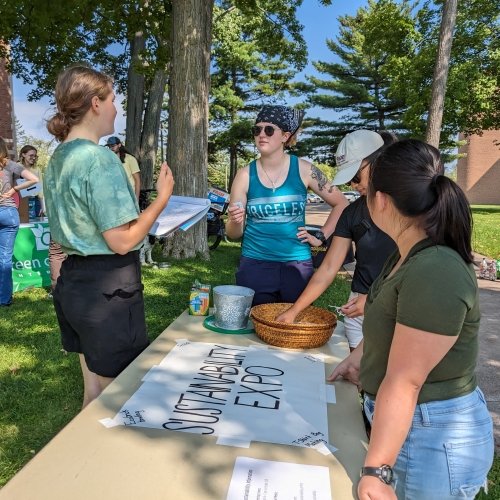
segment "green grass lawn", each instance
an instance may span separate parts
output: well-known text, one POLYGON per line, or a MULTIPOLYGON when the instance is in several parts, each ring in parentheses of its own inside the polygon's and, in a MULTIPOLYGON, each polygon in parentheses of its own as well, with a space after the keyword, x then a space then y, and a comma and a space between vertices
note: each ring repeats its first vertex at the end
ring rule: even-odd
MULTIPOLYGON (((0 488, 21 468, 79 412, 82 398, 82 381, 77 355, 64 353, 61 347, 58 328, 51 301, 44 289, 34 289, 16 293, 13 306, 2 310, 0 318, 0 488)), ((194 279, 214 285, 234 283, 234 275, 240 251, 239 245, 223 243, 212 255, 211 261, 189 260, 178 262, 172 260, 170 268, 163 270, 144 268, 143 275, 147 323, 151 341, 155 338, 187 307, 190 285, 194 279)), ((322 307, 332 304, 339 305, 345 302, 351 285, 340 276, 315 304, 322 307)), ((490 477, 490 490, 488 496, 482 493, 479 498, 483 500, 500 498, 500 460, 497 456, 490 477)))
POLYGON ((491 258, 498 260, 500 259, 500 206, 484 205, 472 205, 472 209, 474 224, 472 244, 473 248, 476 252, 491 258))

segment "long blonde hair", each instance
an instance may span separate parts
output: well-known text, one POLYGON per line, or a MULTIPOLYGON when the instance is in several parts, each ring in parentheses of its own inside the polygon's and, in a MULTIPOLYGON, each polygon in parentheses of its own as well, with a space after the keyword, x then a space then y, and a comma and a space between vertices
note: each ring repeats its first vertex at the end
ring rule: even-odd
POLYGON ((87 66, 81 65, 76 65, 68 68, 61 73, 58 78, 55 91, 55 96, 57 111, 55 115, 47 121, 47 130, 60 141, 64 141, 68 135, 72 127, 78 124, 82 121, 84 116, 91 107, 91 102, 93 97, 97 96, 100 100, 104 100, 112 91, 113 79, 107 75, 87 66))

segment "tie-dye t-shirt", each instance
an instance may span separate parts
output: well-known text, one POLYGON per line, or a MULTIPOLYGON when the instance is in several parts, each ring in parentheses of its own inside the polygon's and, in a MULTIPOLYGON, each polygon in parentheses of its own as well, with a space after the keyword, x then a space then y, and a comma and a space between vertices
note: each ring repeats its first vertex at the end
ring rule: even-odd
POLYGON ((100 146, 89 140, 77 139, 59 145, 53 153, 44 176, 44 192, 52 239, 60 244, 67 254, 94 255, 113 254, 102 235, 103 232, 137 219, 139 215, 139 209, 135 195, 117 156, 107 148, 100 146))

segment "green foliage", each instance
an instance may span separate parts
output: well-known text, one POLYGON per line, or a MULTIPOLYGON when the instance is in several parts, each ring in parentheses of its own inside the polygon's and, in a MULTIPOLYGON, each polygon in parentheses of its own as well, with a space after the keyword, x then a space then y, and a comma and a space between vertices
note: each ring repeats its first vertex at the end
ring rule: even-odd
POLYGON ((151 0, 144 4, 132 1, 117 3, 107 0, 77 0, 42 2, 23 2, 19 0, 2 0, 6 5, 7 16, 0 16, 0 27, 3 39, 10 43, 11 49, 10 71, 34 88, 27 97, 34 101, 45 95, 52 95, 58 73, 68 65, 78 62, 86 62, 103 70, 114 76, 119 92, 125 93, 127 82, 127 71, 130 63, 129 44, 137 31, 144 31, 146 39, 146 48, 141 55, 141 63, 137 69, 151 79, 157 65, 165 65, 169 55, 161 40, 168 36, 170 9, 170 1, 151 0))
POLYGON ((360 8, 354 16, 339 16, 340 30, 336 40, 327 40, 327 45, 333 55, 341 60, 337 63, 318 61, 314 62, 315 68, 327 78, 308 77, 309 85, 304 88, 315 91, 309 98, 310 104, 341 113, 340 119, 334 122, 318 120, 312 122, 307 130, 310 136, 305 146, 321 161, 333 163, 333 154, 340 138, 354 129, 365 128, 378 130, 389 129, 400 131, 404 128, 402 121, 402 115, 405 109, 405 102, 392 92, 391 85, 395 69, 405 66, 410 59, 418 40, 411 14, 411 6, 408 1, 398 2, 390 0, 369 0, 367 7, 360 8))
MULTIPOLYGON (((360 8, 354 16, 340 16, 339 21, 341 26, 337 40, 327 40, 328 47, 341 62, 315 62, 315 67, 326 78, 309 78, 309 82, 301 85, 302 90, 310 92, 309 102, 314 105, 337 111, 340 118, 334 122, 316 120, 310 122, 309 136, 303 145, 304 151, 323 161, 331 162, 339 140, 346 133, 356 128, 393 129, 401 136, 408 135, 424 139, 441 18, 441 2, 427 0, 417 7, 408 0, 369 0, 367 7, 360 8)), ((446 93, 440 146, 449 160, 457 146, 458 132, 474 133, 482 129, 500 128, 500 58, 499 3, 486 0, 460 0, 459 4, 446 93)))
POLYGON ((208 181, 211 186, 217 187, 228 191, 229 162, 229 157, 226 151, 218 151, 213 154, 209 156, 208 173, 208 181))
POLYGON ((250 132, 251 123, 250 119, 265 101, 276 102, 295 89, 291 81, 295 74, 303 68, 306 62, 306 55, 305 43, 301 34, 302 27, 296 19, 296 10, 301 2, 297 0, 280 1, 266 0, 258 2, 248 1, 218 1, 214 9, 210 114, 212 135, 210 139, 212 151, 226 150, 230 151, 230 184, 236 172, 238 158, 248 156, 247 147, 253 141, 250 132))
MULTIPOLYGON (((443 124, 441 136, 441 149, 448 150, 456 146, 456 137, 459 132, 469 133, 500 127, 500 54, 499 5, 498 1, 481 0, 465 1, 459 1, 453 41, 444 107, 443 124)), ((426 1, 417 14, 414 22, 421 39, 407 67, 394 72, 392 87, 394 94, 404 101, 407 107, 403 118, 404 122, 413 135, 422 139, 425 135, 427 112, 429 107, 431 87, 441 19, 441 9, 436 7, 431 1, 426 1)))

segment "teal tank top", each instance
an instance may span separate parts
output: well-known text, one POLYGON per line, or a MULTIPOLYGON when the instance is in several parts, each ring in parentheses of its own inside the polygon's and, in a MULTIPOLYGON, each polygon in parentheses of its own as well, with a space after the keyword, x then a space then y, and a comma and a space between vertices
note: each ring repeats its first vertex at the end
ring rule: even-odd
POLYGON ((246 224, 242 247, 242 255, 249 258, 268 261, 284 262, 298 260, 307 260, 311 258, 310 244, 301 242, 297 237, 298 228, 305 225, 305 210, 307 198, 307 189, 300 176, 298 157, 290 155, 290 168, 285 182, 274 191, 261 183, 257 173, 257 166, 255 160, 250 163, 249 170, 249 183, 246 212, 246 224))

